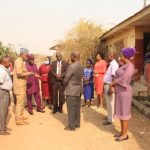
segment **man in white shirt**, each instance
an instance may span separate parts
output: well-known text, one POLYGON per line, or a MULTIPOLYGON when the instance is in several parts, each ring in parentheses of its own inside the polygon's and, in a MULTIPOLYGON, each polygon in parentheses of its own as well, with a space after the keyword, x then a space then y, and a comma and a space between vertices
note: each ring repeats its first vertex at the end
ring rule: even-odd
POLYGON ((112 83, 113 79, 115 76, 116 71, 119 67, 119 66, 116 60, 115 59, 115 53, 113 52, 109 52, 108 54, 109 66, 105 74, 104 79, 104 86, 105 96, 107 107, 108 114, 107 119, 103 124, 104 125, 109 125, 113 123, 114 121, 113 117, 114 113, 114 108, 115 98, 115 94, 113 89, 110 89, 110 84, 112 83))
POLYGON ((12 82, 9 72, 8 67, 9 69, 10 63, 10 58, 6 56, 4 56, 3 58, 2 56, 0 63, 1 61, 0 70, 0 135, 7 135, 11 134, 7 131, 9 130, 11 130, 6 127, 6 120, 8 112, 8 109, 10 101, 10 97, 9 92, 12 88, 12 82))

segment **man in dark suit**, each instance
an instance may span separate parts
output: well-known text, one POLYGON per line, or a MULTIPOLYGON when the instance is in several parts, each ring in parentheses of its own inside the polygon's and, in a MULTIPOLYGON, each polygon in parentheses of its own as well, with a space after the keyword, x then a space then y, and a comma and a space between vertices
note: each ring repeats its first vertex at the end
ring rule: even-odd
POLYGON ((54 108, 52 113, 55 114, 58 110, 61 114, 63 112, 62 108, 65 101, 65 99, 64 90, 65 90, 63 82, 64 80, 65 74, 66 76, 67 67, 66 63, 62 60, 62 56, 60 52, 57 52, 56 54, 56 58, 57 60, 52 63, 51 68, 51 81, 53 92, 53 102, 54 108), (59 94, 59 98, 58 100, 58 96, 59 94), (59 100, 59 104, 58 102, 59 100))
POLYGON ((82 85, 82 84, 83 66, 80 64, 79 59, 80 61, 80 57, 79 53, 75 52, 74 51, 71 55, 71 59, 72 63, 69 67, 66 75, 64 80, 64 84, 66 85, 65 91, 66 99, 68 114, 68 125, 65 129, 65 130, 70 131, 75 130, 75 128, 79 128, 80 126, 80 105, 81 101, 82 85))

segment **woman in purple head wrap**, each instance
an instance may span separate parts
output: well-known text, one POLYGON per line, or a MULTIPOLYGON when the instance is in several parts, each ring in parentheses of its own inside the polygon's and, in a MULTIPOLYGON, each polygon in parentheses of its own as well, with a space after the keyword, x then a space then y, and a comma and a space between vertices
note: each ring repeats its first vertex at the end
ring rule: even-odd
POLYGON ((130 47, 126 48, 123 48, 122 51, 120 58, 120 60, 124 65, 121 66, 116 72, 116 76, 114 81, 110 86, 115 88, 115 108, 114 117, 120 119, 121 125, 121 131, 119 135, 115 135, 116 139, 114 140, 118 141, 121 141, 126 140, 129 138, 127 134, 128 126, 128 121, 131 117, 131 110, 132 92, 132 88, 130 84, 131 83, 131 79, 134 73, 134 67, 130 60, 132 59, 135 54, 135 48, 131 48, 130 47))

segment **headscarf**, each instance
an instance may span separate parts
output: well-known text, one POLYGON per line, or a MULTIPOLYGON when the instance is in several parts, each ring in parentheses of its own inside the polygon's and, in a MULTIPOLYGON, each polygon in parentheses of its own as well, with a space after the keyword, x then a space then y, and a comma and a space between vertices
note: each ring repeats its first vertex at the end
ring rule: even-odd
POLYGON ((128 59, 130 59, 135 55, 136 49, 131 47, 125 47, 127 48, 123 48, 122 51, 123 56, 124 56, 128 59))
POLYGON ((28 54, 28 58, 29 60, 34 59, 34 55, 32 54, 28 54))

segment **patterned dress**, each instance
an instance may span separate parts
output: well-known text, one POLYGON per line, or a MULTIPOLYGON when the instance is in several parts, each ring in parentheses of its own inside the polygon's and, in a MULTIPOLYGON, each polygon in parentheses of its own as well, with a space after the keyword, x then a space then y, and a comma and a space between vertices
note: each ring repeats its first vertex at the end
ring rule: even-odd
POLYGON ((130 84, 131 83, 131 79, 134 73, 134 67, 132 63, 131 63, 124 65, 119 68, 116 72, 115 83, 115 108, 114 117, 119 119, 122 120, 129 120, 131 117, 131 110, 132 94, 132 88, 130 84))
POLYGON ((89 100, 93 99, 94 95, 93 84, 93 69, 91 68, 84 68, 84 74, 83 75, 84 79, 88 80, 88 82, 84 82, 83 80, 83 86, 84 94, 84 98, 85 100, 89 100))

